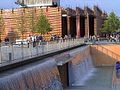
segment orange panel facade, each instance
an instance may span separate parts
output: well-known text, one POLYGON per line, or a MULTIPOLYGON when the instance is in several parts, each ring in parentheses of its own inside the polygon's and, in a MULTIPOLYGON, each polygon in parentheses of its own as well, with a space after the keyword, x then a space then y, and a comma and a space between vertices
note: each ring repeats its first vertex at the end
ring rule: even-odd
POLYGON ((36 23, 39 18, 39 17, 41 13, 42 10, 44 15, 45 14, 47 17, 51 26, 51 29, 53 29, 49 32, 45 34, 45 39, 49 40, 51 35, 57 35, 61 36, 61 8, 59 7, 51 7, 43 8, 37 7, 35 8, 22 8, 16 9, 10 10, 12 9, 7 10, 7 9, 5 10, 1 10, 0 16, 4 19, 4 23, 5 29, 2 35, 3 38, 2 39, 11 35, 14 38, 19 38, 23 35, 21 35, 21 30, 24 30, 24 38, 26 38, 30 35, 32 34, 35 35, 35 33, 31 33, 33 27, 33 23, 36 23), (14 32, 15 35, 13 35, 14 32), (12 34, 10 34, 11 32, 12 34))

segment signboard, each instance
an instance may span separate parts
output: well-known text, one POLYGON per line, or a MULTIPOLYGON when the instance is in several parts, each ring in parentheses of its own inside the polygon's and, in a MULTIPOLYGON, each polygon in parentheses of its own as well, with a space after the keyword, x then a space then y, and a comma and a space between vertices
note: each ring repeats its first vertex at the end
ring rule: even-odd
POLYGON ((18 0, 17 2, 21 3, 29 7, 36 6, 55 6, 53 5, 59 6, 60 4, 60 0, 18 0))

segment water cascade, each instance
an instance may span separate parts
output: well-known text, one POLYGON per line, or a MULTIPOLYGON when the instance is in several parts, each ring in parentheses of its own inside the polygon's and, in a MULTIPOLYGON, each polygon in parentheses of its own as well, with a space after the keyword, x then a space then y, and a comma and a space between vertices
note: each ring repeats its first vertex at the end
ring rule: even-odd
POLYGON ((59 72, 57 68, 56 63, 54 60, 50 60, 45 62, 44 62, 34 66, 31 66, 31 68, 28 68, 24 70, 20 71, 14 73, 0 78, 0 90, 63 90, 60 78, 59 72))
POLYGON ((93 72, 95 69, 93 65, 91 56, 89 55, 90 56, 86 56, 88 57, 83 60, 78 60, 77 62, 73 60, 75 59, 73 59, 69 64, 69 85, 72 86, 83 86, 86 79, 87 80, 93 73, 93 72))

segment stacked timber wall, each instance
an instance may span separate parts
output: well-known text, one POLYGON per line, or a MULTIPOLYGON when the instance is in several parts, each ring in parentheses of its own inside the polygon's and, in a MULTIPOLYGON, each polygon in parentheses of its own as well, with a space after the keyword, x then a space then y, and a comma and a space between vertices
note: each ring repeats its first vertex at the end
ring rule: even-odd
POLYGON ((33 28, 34 23, 36 23, 39 18, 39 17, 41 13, 41 11, 46 15, 48 19, 51 26, 51 31, 45 34, 45 38, 48 39, 49 39, 51 35, 55 34, 61 36, 61 9, 60 7, 52 7, 48 8, 50 7, 44 8, 37 7, 35 8, 27 8, 11 9, 1 10, 0 15, 3 19, 4 21, 4 25, 5 29, 2 35, 2 39, 4 39, 6 37, 18 38, 21 37, 21 33, 20 33, 22 29, 24 32, 24 36, 23 34, 24 38, 25 38, 32 34, 31 32, 33 28))

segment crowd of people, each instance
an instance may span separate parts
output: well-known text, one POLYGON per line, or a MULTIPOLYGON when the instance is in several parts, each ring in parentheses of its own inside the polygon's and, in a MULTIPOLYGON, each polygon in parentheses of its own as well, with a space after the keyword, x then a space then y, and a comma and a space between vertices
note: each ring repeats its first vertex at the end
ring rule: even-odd
POLYGON ((45 41, 44 40, 43 36, 39 35, 41 36, 35 36, 37 35, 31 36, 33 35, 30 36, 29 34, 29 37, 27 39, 28 46, 29 48, 29 44, 33 44, 33 47, 38 46, 36 45, 41 44, 41 42, 45 41))
POLYGON ((54 40, 59 41, 60 40, 64 41, 72 38, 71 35, 65 35, 64 37, 60 36, 62 37, 56 35, 52 35, 50 41, 56 41, 54 40))
MULTIPOLYGON (((106 35, 101 37, 98 35, 92 35, 91 37, 91 35, 88 37, 84 37, 84 42, 91 42, 95 43, 97 41, 101 41, 105 40, 109 42, 120 42, 120 34, 106 34, 106 35)), ((41 35, 37 36, 39 35, 29 35, 26 39, 26 41, 28 45, 28 48, 30 44, 33 45, 34 48, 35 46, 45 44, 45 40, 43 36, 41 35)), ((74 39, 77 37, 71 37, 71 35, 64 35, 63 37, 58 35, 51 35, 50 40, 51 41, 58 41, 56 42, 63 41, 64 42, 66 40, 74 39)), ((9 38, 6 38, 4 39, 5 43, 6 43, 10 42, 9 38)), ((22 41, 21 44, 23 44, 22 41)))
POLYGON ((118 34, 109 34, 111 35, 107 35, 106 38, 108 38, 108 41, 113 42, 120 42, 120 35, 118 34))
POLYGON ((94 36, 84 37, 84 42, 90 42, 103 41, 112 42, 119 43, 120 41, 120 34, 106 34, 105 36, 93 35, 94 36))
POLYGON ((100 41, 100 36, 98 35, 92 35, 94 36, 85 37, 84 35, 84 42, 93 42, 100 41))
MULTIPOLYGON (((32 42, 33 46, 34 47, 38 45, 40 45, 46 42, 45 41, 45 40, 43 36, 37 36, 33 35, 35 36, 30 36, 27 38, 28 46, 29 48, 29 44, 31 44, 32 42)), ((51 41, 57 41, 55 42, 63 41, 64 42, 65 40, 74 39, 70 36, 72 35, 65 35, 63 38, 61 35, 61 37, 58 35, 51 35, 50 40, 51 41)))

